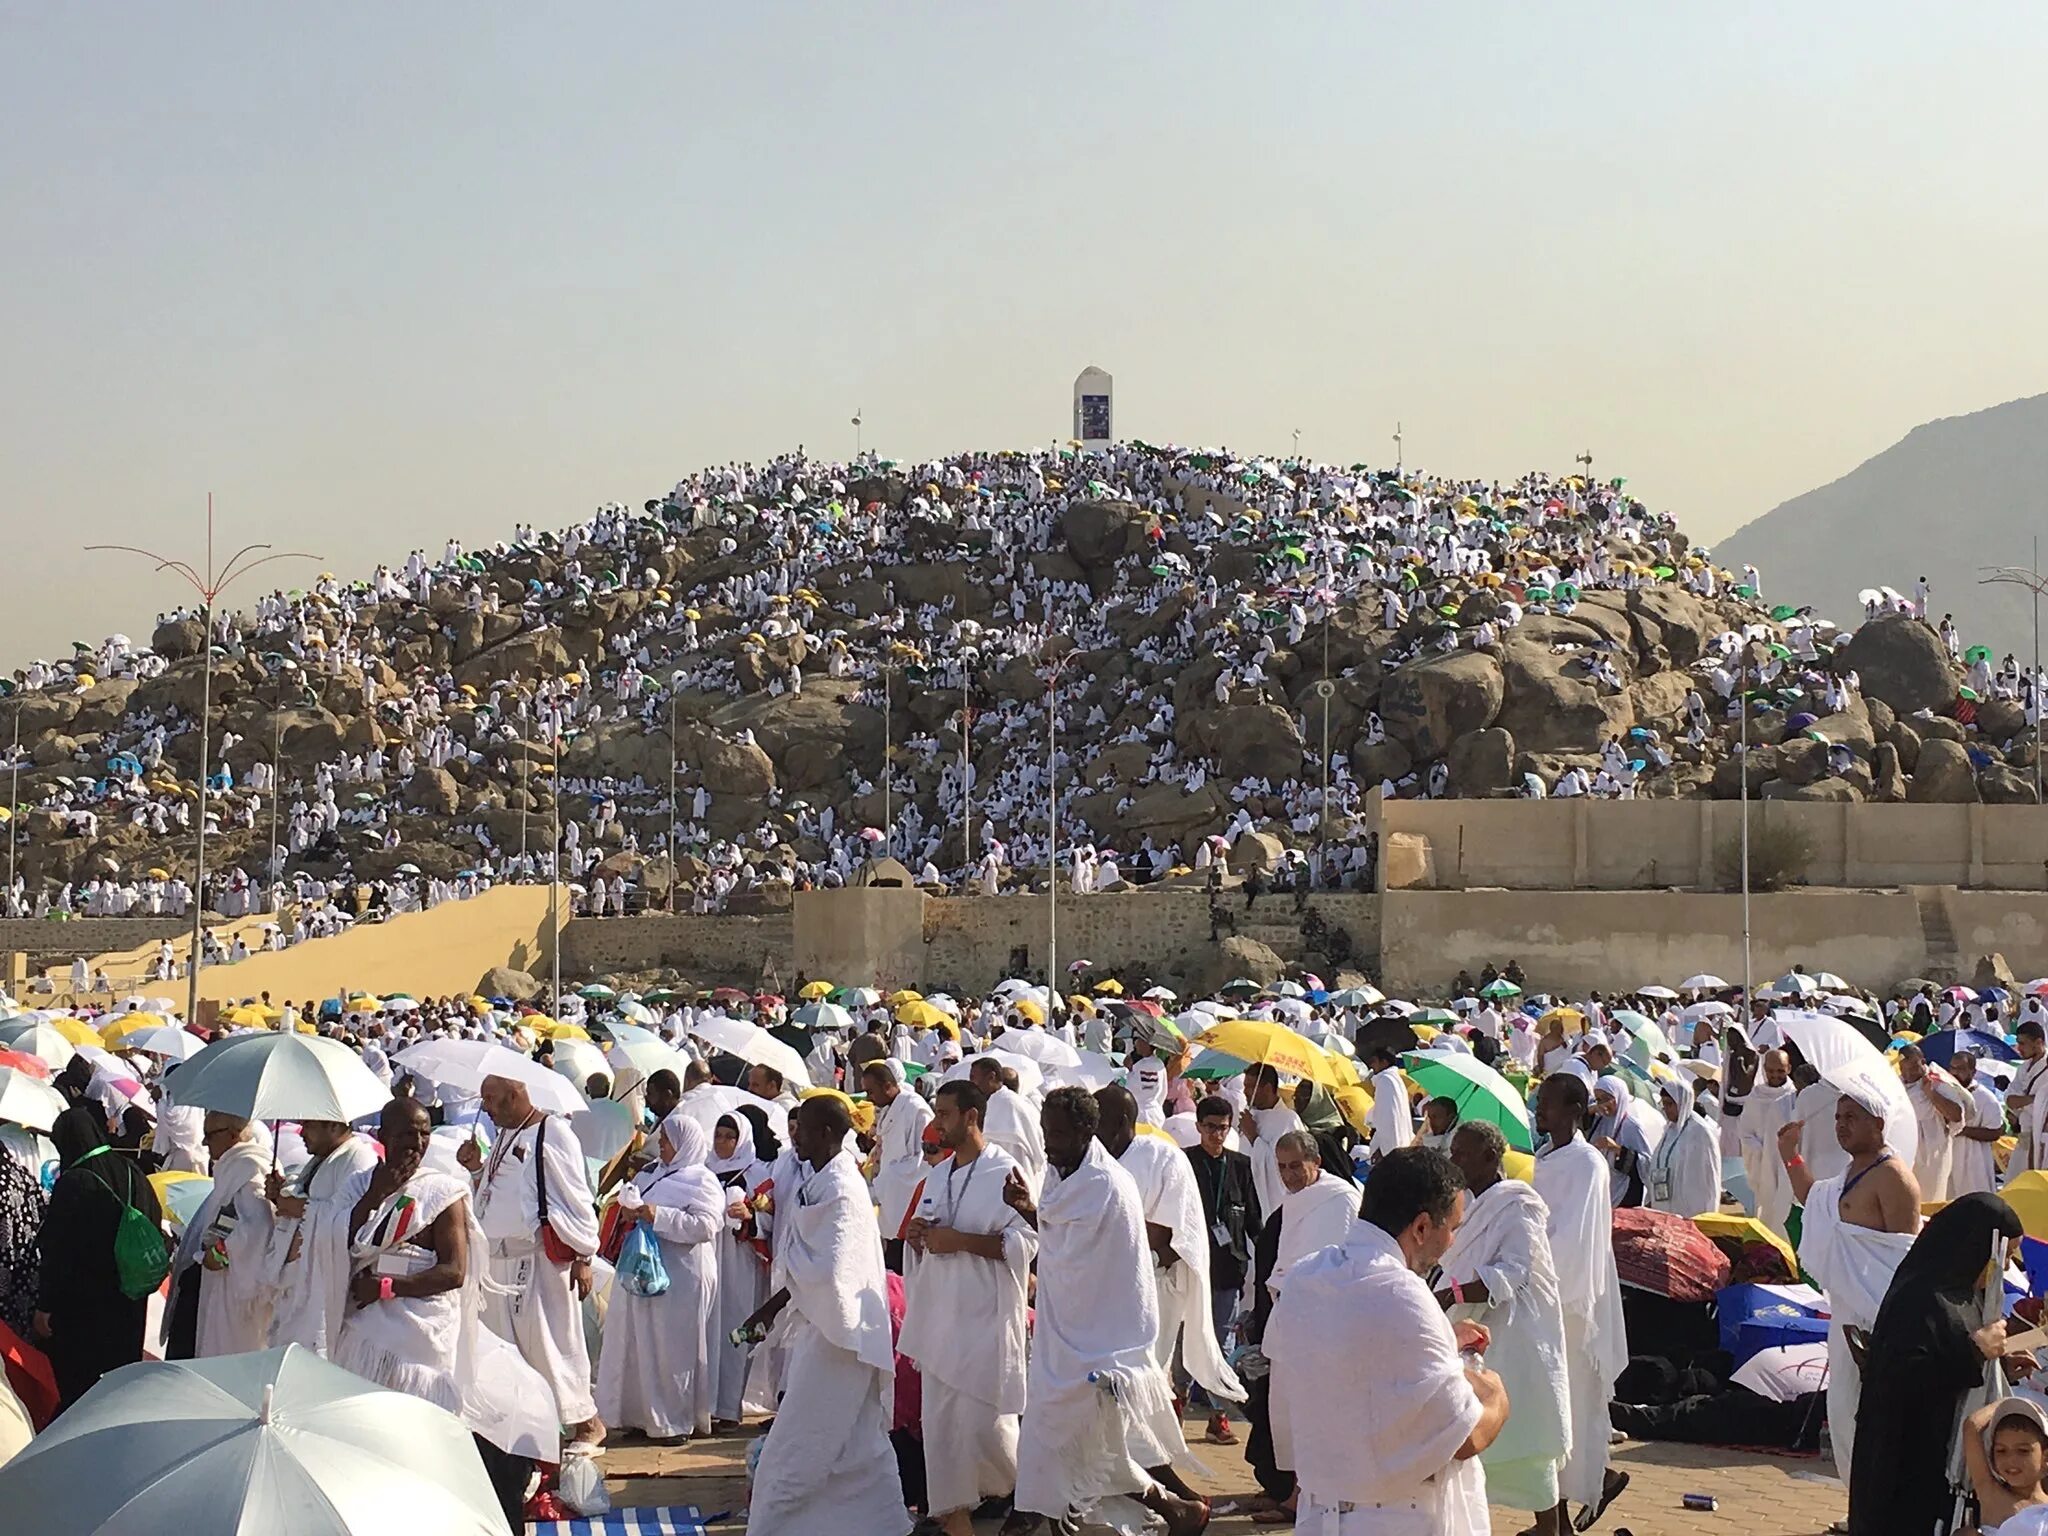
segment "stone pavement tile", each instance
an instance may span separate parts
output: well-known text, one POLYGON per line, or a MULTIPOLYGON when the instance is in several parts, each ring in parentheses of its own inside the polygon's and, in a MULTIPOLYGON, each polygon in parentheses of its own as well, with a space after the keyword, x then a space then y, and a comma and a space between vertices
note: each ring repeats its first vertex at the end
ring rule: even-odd
MULTIPOLYGON (((1625 1528, 1639 1536, 1817 1536, 1846 1511, 1845 1495, 1829 1461, 1811 1458, 1787 1458, 1693 1446, 1629 1442, 1613 1449, 1612 1464, 1630 1474, 1631 1485, 1597 1529, 1606 1533, 1625 1528), (1681 1496, 1691 1492, 1712 1493, 1720 1503, 1713 1513, 1685 1511, 1681 1496)), ((708 1515, 739 1508, 745 1496, 744 1456, 759 1427, 750 1424, 740 1431, 674 1446, 655 1446, 629 1439, 607 1449, 603 1462, 614 1503, 622 1507, 694 1504, 708 1515)), ((1203 1424, 1196 1418, 1187 1423, 1191 1447, 1208 1471, 1193 1481, 1220 1510, 1210 1529, 1218 1536, 1243 1536, 1287 1527, 1258 1526, 1235 1508, 1255 1487, 1238 1449, 1196 1444, 1203 1424)), ((1527 1525, 1527 1512, 1494 1510, 1493 1536, 1513 1536, 1527 1525)), ((998 1521, 976 1527, 994 1532, 998 1521)))

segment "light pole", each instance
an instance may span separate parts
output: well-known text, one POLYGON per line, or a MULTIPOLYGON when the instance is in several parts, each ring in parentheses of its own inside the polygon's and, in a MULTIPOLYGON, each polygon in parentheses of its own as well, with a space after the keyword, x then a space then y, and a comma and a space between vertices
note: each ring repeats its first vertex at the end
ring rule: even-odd
POLYGON ((1979 579, 1979 584, 2011 584, 2027 587, 2032 595, 2033 658, 2027 693, 2028 705, 2034 717, 2031 723, 2035 732, 2033 769, 2037 805, 2043 802, 2041 662, 2041 599, 2045 588, 2039 560, 2039 538, 2037 534, 2033 539, 2032 561, 2029 567, 1989 567, 1979 579))
POLYGON ((677 731, 677 700, 672 687, 669 714, 669 743, 671 751, 668 844, 670 867, 667 895, 667 911, 671 916, 674 912, 675 893, 679 874, 679 860, 677 838, 678 764, 677 731))
POLYGON ((883 691, 884 736, 882 746, 880 775, 884 797, 883 842, 885 856, 893 856, 893 812, 890 751, 892 738, 891 703, 892 683, 891 668, 885 661, 880 668, 883 691))
POLYGON ((211 685, 214 611, 217 600, 231 583, 261 565, 284 559, 317 560, 321 557, 301 552, 262 554, 244 564, 245 557, 274 548, 268 542, 245 545, 217 569, 214 560, 214 497, 208 493, 205 567, 203 573, 189 563, 132 545, 102 544, 85 546, 89 552, 115 551, 138 554, 157 563, 157 572, 172 571, 194 589, 202 599, 202 705, 199 717, 198 809, 194 854, 195 868, 188 968, 187 1022, 196 1021, 203 924, 207 809, 209 796, 211 685))
POLYGON ((1747 789, 1749 737, 1748 729, 1749 705, 1747 684, 1751 659, 1749 638, 1745 635, 1738 653, 1737 698, 1740 718, 1741 770, 1739 777, 1739 796, 1741 807, 1740 848, 1740 878, 1743 964, 1744 1026, 1748 1028, 1753 1005, 1752 986, 1750 838, 1749 794, 1747 789))
POLYGON ((279 859, 279 807, 281 795, 281 720, 273 710, 273 731, 272 778, 269 786, 272 798, 268 881, 273 887, 279 883, 281 875, 279 859))
POLYGON ((1396 429, 1392 436, 1392 440, 1396 448, 1396 470, 1397 476, 1401 473, 1403 466, 1403 434, 1401 421, 1397 420, 1396 429))
POLYGON ((1058 681, 1063 667, 1073 653, 1050 662, 1047 686, 1048 862, 1048 878, 1047 1027, 1051 1026, 1057 998, 1057 900, 1058 878, 1057 860, 1058 842, 1057 729, 1058 681))
POLYGON ((973 858, 971 847, 973 758, 972 754, 971 665, 977 654, 969 647, 961 652, 962 681, 961 741, 962 763, 963 846, 964 881, 972 878, 973 858))
POLYGON ((17 697, 14 713, 10 762, 10 784, 8 810, 8 905, 11 914, 16 878, 18 803, 18 787, 20 760, 20 717, 23 701, 17 697))
POLYGON ((855 464, 859 463, 862 455, 861 432, 863 421, 862 408, 858 407, 850 420, 856 432, 856 447, 855 464))

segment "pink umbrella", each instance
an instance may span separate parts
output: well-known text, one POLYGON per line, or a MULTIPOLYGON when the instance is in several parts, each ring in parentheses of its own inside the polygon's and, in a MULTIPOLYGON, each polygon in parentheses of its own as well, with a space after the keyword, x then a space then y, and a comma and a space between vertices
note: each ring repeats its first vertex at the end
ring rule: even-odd
POLYGON ((861 839, 870 842, 877 842, 882 841, 885 835, 880 829, 872 827, 866 827, 858 834, 861 839))

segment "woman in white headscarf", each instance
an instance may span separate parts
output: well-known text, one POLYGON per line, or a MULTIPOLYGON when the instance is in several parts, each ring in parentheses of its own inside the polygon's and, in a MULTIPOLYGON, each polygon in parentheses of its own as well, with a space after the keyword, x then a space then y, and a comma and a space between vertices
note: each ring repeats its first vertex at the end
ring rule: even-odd
POLYGON ((1682 1078, 1658 1082, 1659 1102, 1667 1126, 1650 1160, 1645 1178, 1647 1205, 1657 1210, 1688 1217, 1719 1212, 1721 1194, 1721 1160, 1715 1131, 1693 1110, 1694 1090, 1689 1082, 1682 1078))
POLYGON ((731 1331, 747 1320, 767 1298, 767 1265, 758 1245, 750 1197, 770 1176, 770 1166, 758 1158, 752 1120, 748 1115, 736 1112, 718 1116, 713 1135, 713 1151, 708 1166, 721 1186, 725 1218, 717 1239, 718 1315, 710 1345, 714 1425, 738 1422, 743 1413, 750 1355, 746 1346, 732 1344, 731 1331))
POLYGON ((1616 1208, 1644 1204, 1645 1172, 1661 1129, 1653 1110, 1636 1102, 1626 1079, 1611 1072, 1597 1078, 1592 1099, 1598 1117, 1587 1140, 1609 1160, 1612 1203, 1616 1208))
POLYGON ((606 1315, 596 1389, 598 1414, 608 1425, 641 1430, 653 1441, 673 1440, 712 1431, 711 1342, 719 1314, 717 1249, 712 1245, 725 1223, 725 1192, 706 1164, 712 1142, 703 1127, 677 1110, 664 1120, 656 1133, 660 1158, 620 1190, 619 1204, 626 1217, 652 1229, 669 1282, 661 1296, 636 1295, 622 1280, 614 1282, 606 1315))

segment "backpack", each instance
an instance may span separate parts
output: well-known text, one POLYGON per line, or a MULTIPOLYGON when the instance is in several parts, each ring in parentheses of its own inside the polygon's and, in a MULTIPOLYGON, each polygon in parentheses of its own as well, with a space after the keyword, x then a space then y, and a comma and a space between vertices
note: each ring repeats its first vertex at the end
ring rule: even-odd
MULTIPOLYGON (((116 1229, 113 1247, 119 1290, 130 1299, 142 1299, 158 1289, 169 1272, 170 1262, 160 1227, 123 1196, 99 1169, 92 1172, 123 1207, 116 1229)), ((81 1165, 111 1148, 104 1145, 94 1149, 79 1160, 81 1165)))

